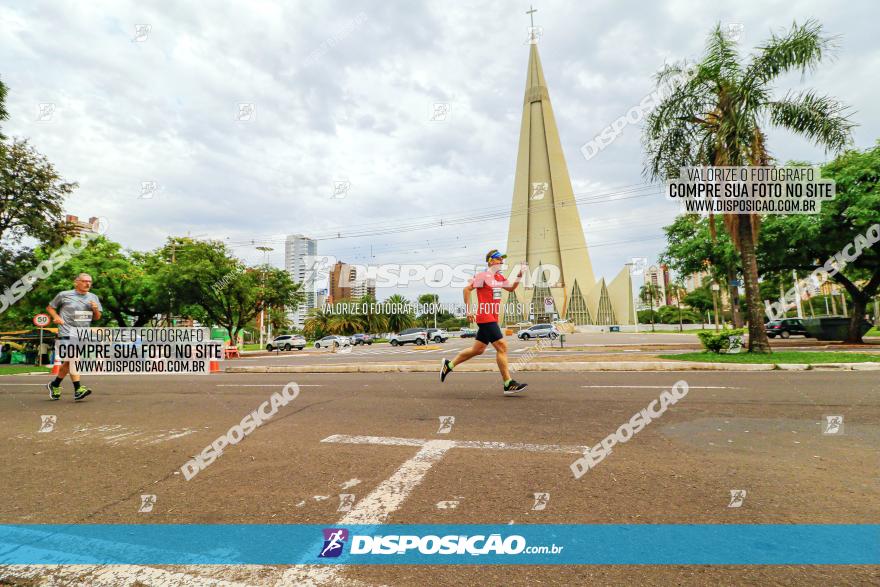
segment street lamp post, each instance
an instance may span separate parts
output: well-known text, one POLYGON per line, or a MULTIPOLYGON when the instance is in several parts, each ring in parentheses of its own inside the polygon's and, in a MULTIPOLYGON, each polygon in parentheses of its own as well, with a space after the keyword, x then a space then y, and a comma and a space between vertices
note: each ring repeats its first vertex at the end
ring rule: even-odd
POLYGON ((264 253, 264 265, 262 278, 261 297, 260 304, 261 302, 260 325, 260 349, 264 348, 265 317, 265 270, 269 263, 269 253, 274 250, 272 247, 262 246, 255 247, 264 253))

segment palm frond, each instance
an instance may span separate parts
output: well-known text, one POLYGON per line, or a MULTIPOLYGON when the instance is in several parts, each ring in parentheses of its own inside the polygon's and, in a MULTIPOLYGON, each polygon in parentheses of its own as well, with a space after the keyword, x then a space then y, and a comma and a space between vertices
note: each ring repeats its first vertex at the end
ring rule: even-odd
POLYGON ((814 70, 836 45, 836 38, 822 36, 822 25, 811 19, 800 25, 793 21, 791 28, 782 36, 772 33, 770 38, 764 45, 757 48, 757 52, 750 65, 746 68, 745 79, 748 85, 757 88, 763 86, 776 77, 791 70, 800 70, 802 74, 814 70))
POLYGON ((789 93, 782 100, 769 102, 768 106, 771 124, 789 129, 804 135, 818 144, 825 146, 827 150, 840 151, 851 143, 851 129, 856 125, 850 119, 850 109, 831 97, 818 95, 811 91, 796 93, 789 93))

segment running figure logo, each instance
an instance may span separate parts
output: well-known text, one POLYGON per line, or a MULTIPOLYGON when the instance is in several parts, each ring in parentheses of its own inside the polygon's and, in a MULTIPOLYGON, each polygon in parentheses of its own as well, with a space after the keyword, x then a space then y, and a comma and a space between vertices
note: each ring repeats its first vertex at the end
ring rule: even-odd
POLYGON ((727 507, 730 508, 738 508, 742 506, 747 493, 746 490, 730 490, 730 502, 727 507))
POLYGON ((157 500, 157 496, 154 494, 144 494, 140 496, 141 498, 141 504, 138 510, 139 513, 147 513, 152 512, 157 500))
POLYGON ((838 434, 842 434, 843 430, 843 415, 826 415, 823 424, 823 428, 822 433, 826 435, 838 434))
POLYGON ((546 194, 549 189, 549 182, 532 182, 532 193, 529 199, 533 201, 539 200, 543 200, 546 194))
POLYGON ((550 497, 550 493, 534 493, 534 503, 532 507, 532 511, 540 511, 545 509, 548 504, 550 497))
POLYGON ((340 504, 337 510, 339 512, 350 512, 355 501, 355 494, 339 494, 340 504))
POLYGON ((455 416, 439 416, 440 425, 437 434, 446 434, 451 432, 453 426, 455 421, 455 416))
POLYGON ((344 545, 349 537, 349 532, 347 529, 327 528, 323 530, 324 540, 322 549, 318 556, 320 558, 332 558, 339 557, 343 550, 344 545))
POLYGON ((41 424, 38 433, 45 433, 52 432, 57 421, 57 415, 41 415, 41 424))

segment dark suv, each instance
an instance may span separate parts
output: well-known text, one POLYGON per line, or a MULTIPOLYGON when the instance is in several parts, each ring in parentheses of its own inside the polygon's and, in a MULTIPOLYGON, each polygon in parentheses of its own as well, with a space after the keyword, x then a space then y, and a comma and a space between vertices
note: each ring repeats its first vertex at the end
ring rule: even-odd
POLYGON ((792 335, 801 335, 805 337, 809 336, 801 319, 795 318, 790 318, 786 319, 778 320, 768 322, 765 326, 765 330, 769 338, 774 338, 778 336, 784 339, 788 338, 792 335))

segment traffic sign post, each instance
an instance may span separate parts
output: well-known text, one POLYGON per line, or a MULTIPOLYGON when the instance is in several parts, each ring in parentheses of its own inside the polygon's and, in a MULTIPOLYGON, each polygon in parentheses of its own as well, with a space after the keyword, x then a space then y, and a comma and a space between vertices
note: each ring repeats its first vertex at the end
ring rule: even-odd
POLYGON ((37 366, 42 366, 42 356, 43 334, 43 330, 50 322, 50 318, 47 314, 41 313, 35 315, 33 318, 33 324, 39 328, 39 344, 37 350, 37 366))

